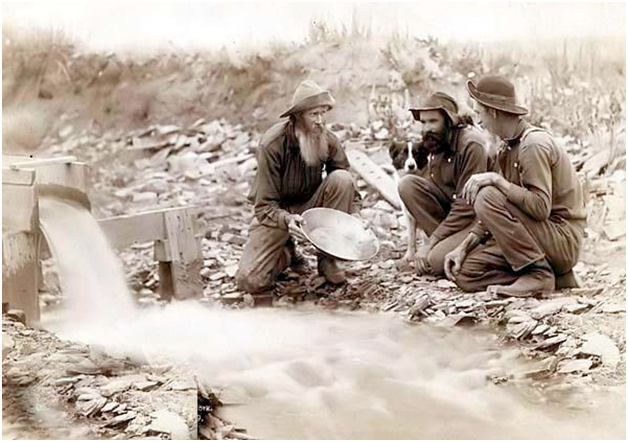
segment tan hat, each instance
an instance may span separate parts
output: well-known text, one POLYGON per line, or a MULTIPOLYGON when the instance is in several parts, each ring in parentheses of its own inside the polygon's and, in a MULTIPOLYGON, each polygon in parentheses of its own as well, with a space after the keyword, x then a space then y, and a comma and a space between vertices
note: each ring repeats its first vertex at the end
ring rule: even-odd
POLYGON ((296 90, 293 96, 290 108, 279 117, 283 118, 295 113, 321 106, 328 106, 329 108, 333 108, 335 101, 329 91, 322 89, 319 85, 312 81, 306 80, 301 83, 296 90))
POLYGON ((458 116, 458 106, 454 98, 443 92, 437 92, 432 95, 419 107, 409 109, 412 113, 415 120, 420 120, 420 114, 422 111, 443 110, 448 116, 454 125, 458 124, 459 119, 458 116))
POLYGON ((467 83, 467 89, 470 96, 478 102, 490 108, 517 115, 524 115, 528 113, 527 109, 516 104, 515 88, 513 84, 505 78, 500 76, 485 76, 480 79, 476 85, 470 79, 467 83))

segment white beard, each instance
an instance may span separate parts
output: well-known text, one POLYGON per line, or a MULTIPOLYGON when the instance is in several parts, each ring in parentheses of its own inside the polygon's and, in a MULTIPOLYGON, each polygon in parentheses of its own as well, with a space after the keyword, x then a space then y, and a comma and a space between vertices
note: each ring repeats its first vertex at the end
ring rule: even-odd
POLYGON ((312 132, 306 133, 299 128, 296 129, 296 135, 299 142, 300 152, 303 159, 308 166, 313 167, 318 165, 321 161, 325 161, 328 156, 328 148, 327 139, 324 130, 319 134, 312 132))

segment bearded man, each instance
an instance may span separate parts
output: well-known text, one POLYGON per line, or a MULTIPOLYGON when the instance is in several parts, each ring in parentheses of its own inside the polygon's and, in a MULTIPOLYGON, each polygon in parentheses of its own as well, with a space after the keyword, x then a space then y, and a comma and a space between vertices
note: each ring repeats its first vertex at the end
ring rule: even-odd
POLYGON ((466 239, 446 257, 446 274, 462 289, 469 292, 486 291, 494 295, 521 297, 530 296, 560 288, 579 286, 573 270, 582 248, 587 215, 583 189, 568 154, 545 129, 533 126, 522 118, 529 110, 517 104, 514 84, 502 76, 485 76, 476 83, 468 80, 467 90, 486 129, 504 140, 497 157, 500 173, 492 172, 475 175, 466 184, 462 195, 473 207, 479 221, 466 239))
MULTIPOLYGON (((349 164, 339 139, 325 127, 326 113, 333 108, 335 102, 330 93, 311 81, 304 81, 298 87, 294 94, 290 108, 280 116, 289 118, 273 126, 263 135, 257 156, 258 164, 257 174, 249 198, 254 203, 254 218, 250 227, 249 238, 244 248, 235 280, 240 290, 253 294, 260 294, 272 289, 279 274, 289 267, 300 274, 307 270, 304 258, 296 253, 294 239, 306 240, 300 225, 302 221, 300 214, 313 207, 327 207, 350 213, 359 206, 353 202, 359 199, 349 168, 349 164)), ((345 281, 345 274, 333 257, 320 253, 318 257, 318 273, 331 283, 340 284, 345 281)))
POLYGON ((411 109, 414 119, 422 122, 422 140, 418 148, 426 150, 428 155, 428 163, 424 171, 419 170, 419 175, 406 175, 399 181, 398 190, 402 201, 420 229, 430 236, 428 241, 415 252, 411 243, 405 259, 414 259, 417 274, 431 273, 439 275, 443 273, 445 256, 464 240, 471 229, 474 218, 473 207, 460 197, 465 184, 473 174, 486 172, 488 167, 488 155, 483 134, 471 124, 470 119, 461 119, 458 114, 458 105, 452 97, 442 92, 436 92, 420 108, 411 109))

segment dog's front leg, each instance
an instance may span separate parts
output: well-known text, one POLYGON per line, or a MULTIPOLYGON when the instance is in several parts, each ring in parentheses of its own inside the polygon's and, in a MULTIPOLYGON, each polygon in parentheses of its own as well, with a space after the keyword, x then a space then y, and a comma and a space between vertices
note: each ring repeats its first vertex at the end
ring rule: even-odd
POLYGON ((403 259, 411 262, 416 254, 417 230, 416 221, 413 216, 408 214, 408 240, 407 251, 403 259))
POLYGON ((416 254, 417 228, 416 221, 412 215, 404 207, 404 211, 406 223, 407 231, 407 249, 405 255, 398 261, 397 266, 400 270, 408 269, 414 261, 414 258, 416 254))

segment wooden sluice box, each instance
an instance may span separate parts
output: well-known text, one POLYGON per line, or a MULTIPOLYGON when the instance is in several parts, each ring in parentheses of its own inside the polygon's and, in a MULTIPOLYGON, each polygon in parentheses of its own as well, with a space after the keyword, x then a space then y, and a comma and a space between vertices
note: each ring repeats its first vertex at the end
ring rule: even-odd
MULTIPOLYGON (((36 324, 40 318, 38 292, 41 282, 40 259, 48 254, 48 247, 40 230, 39 209, 39 198, 47 195, 68 199, 79 203, 91 210, 88 194, 88 166, 72 157, 36 158, 2 155, 2 290, 3 312, 6 308, 23 310, 29 325, 36 324)), ((203 259, 195 221, 196 207, 181 207, 97 220, 113 248, 120 249, 136 244, 154 241, 154 255, 159 264, 159 290, 163 299, 187 299, 202 296, 202 280, 200 275, 203 259)))

